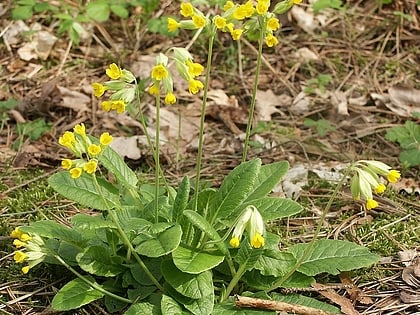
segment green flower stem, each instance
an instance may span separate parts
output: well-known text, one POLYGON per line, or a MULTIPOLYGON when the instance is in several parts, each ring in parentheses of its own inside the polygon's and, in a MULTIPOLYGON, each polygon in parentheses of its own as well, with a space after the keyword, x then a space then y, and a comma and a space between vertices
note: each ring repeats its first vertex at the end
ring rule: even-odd
POLYGON ((159 288, 163 293, 164 289, 148 268, 144 263, 138 254, 136 253, 134 248, 124 231, 116 215, 115 210, 108 206, 108 202, 103 196, 100 192, 100 187, 95 174, 92 175, 94 180, 94 184, 97 191, 100 196, 109 209, 108 213, 115 224, 117 228, 119 234, 123 242, 128 248, 133 255, 140 266, 146 274, 156 286, 158 288, 159 288))
POLYGON ((194 210, 197 211, 198 203, 198 196, 199 192, 200 178, 203 149, 203 141, 204 129, 206 106, 207 102, 207 98, 209 87, 210 77, 212 58, 213 45, 216 34, 216 27, 212 24, 211 27, 210 36, 208 46, 208 55, 206 67, 205 81, 203 95, 202 105, 201 110, 200 125, 199 138, 197 159, 196 170, 195 186, 194 197, 194 210))
MULTIPOLYGON (((138 118, 143 128, 143 131, 146 137, 147 142, 151 151, 153 156, 155 157, 156 153, 156 151, 149 133, 147 129, 147 124, 140 105, 141 103, 140 94, 139 94, 137 81, 135 81, 136 89, 136 96, 138 104, 139 104, 138 109, 138 118)), ((169 186, 163 173, 163 171, 159 164, 155 166, 160 169, 159 170, 159 171, 162 177, 164 184, 167 189, 168 192, 169 190, 168 188, 169 186)))
MULTIPOLYGON (((199 138, 197 158, 196 171, 195 186, 193 204, 193 209, 197 212, 198 204, 198 200, 200 181, 201 165, 202 161, 203 147, 204 125, 205 121, 205 114, 207 101, 207 97, 209 88, 210 77, 212 58, 213 45, 216 34, 216 27, 212 24, 211 27, 208 48, 208 56, 207 61, 204 87, 202 104, 201 111, 200 123, 199 138)), ((186 235, 186 243, 191 239, 191 225, 188 225, 185 235, 186 235)))
POLYGON ((260 32, 258 52, 257 59, 256 69, 254 83, 252 94, 251 105, 249 110, 249 114, 247 123, 246 134, 244 145, 242 158, 242 162, 245 162, 247 159, 247 154, 252 125, 254 112, 255 108, 256 98, 257 88, 258 90, 259 79, 262 61, 262 54, 264 39, 266 28, 266 23, 265 18, 259 18, 260 28, 260 32))
POLYGON ((226 289, 226 291, 222 294, 220 302, 222 302, 226 300, 229 296, 232 291, 239 281, 246 271, 246 263, 240 266, 236 273, 233 277, 231 281, 226 289))
POLYGON ((132 300, 117 295, 104 289, 104 288, 97 284, 92 282, 69 265, 58 255, 54 255, 52 256, 56 259, 69 270, 73 273, 80 279, 90 286, 91 287, 100 292, 113 298, 123 302, 126 303, 132 304, 134 302, 132 300))
POLYGON ((154 153, 155 167, 155 223, 159 222, 159 189, 160 167, 160 159, 159 161, 160 155, 160 95, 157 95, 155 100, 156 106, 156 115, 155 138, 155 149, 154 153))
POLYGON ((301 258, 297 262, 294 267, 290 270, 282 277, 271 287, 264 291, 269 292, 279 287, 299 268, 306 259, 313 248, 314 244, 317 239, 322 227, 326 217, 331 207, 332 203, 337 196, 347 178, 351 171, 353 165, 350 165, 346 170, 343 176, 335 188, 326 206, 323 211, 316 229, 313 237, 309 243, 301 258))

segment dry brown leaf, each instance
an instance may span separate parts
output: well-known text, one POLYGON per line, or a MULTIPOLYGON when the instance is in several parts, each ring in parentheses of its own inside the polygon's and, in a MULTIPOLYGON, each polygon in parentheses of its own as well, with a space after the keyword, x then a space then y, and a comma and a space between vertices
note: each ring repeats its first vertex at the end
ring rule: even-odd
POLYGON ((332 290, 322 290, 326 287, 324 285, 316 283, 315 283, 311 285, 313 286, 313 287, 320 290, 319 293, 330 300, 334 303, 340 306, 341 311, 345 314, 348 315, 359 315, 359 312, 356 311, 353 306, 350 300, 340 295, 339 294, 332 290))
POLYGON ((388 91, 391 103, 385 103, 386 108, 387 107, 395 113, 400 116, 407 117, 411 117, 414 112, 420 112, 420 90, 415 89, 407 86, 402 85, 398 85, 389 88, 388 91))
POLYGON ((134 136, 130 137, 114 137, 112 142, 109 146, 116 151, 122 158, 126 157, 133 160, 138 160, 141 156, 141 152, 139 148, 138 147, 138 143, 137 136, 134 136))
POLYGON ((349 116, 348 109, 348 101, 346 96, 345 93, 344 93, 340 91, 332 91, 334 92, 330 92, 331 97, 331 101, 336 108, 337 108, 337 113, 340 115, 345 116, 349 116))
POLYGON ((296 96, 291 107, 290 106, 290 110, 292 113, 302 115, 309 111, 310 102, 310 98, 306 95, 306 93, 302 91, 296 96))
POLYGON ((298 62, 302 62, 304 63, 309 61, 318 60, 319 60, 319 58, 317 54, 308 48, 306 47, 301 47, 303 48, 299 48, 294 54, 294 57, 300 61, 298 62))
POLYGON ((293 17, 297 22, 298 26, 306 32, 312 34, 314 30, 318 27, 318 24, 316 20, 315 22, 313 11, 306 10, 299 6, 294 6, 291 10, 291 14, 293 17))
POLYGON ((91 98, 84 94, 76 91, 71 90, 67 88, 59 86, 57 86, 58 89, 61 95, 62 101, 59 105, 60 106, 72 109, 80 115, 84 112, 89 111, 89 109, 87 105, 91 102, 91 98))
POLYGON ((392 187, 397 191, 401 193, 401 192, 405 192, 408 194, 413 195, 420 196, 420 182, 418 179, 412 178, 402 178, 396 183, 392 184, 392 187))
POLYGON ((260 90, 257 90, 256 99, 256 110, 257 116, 259 121, 271 121, 273 113, 282 113, 277 107, 285 106, 291 104, 291 97, 287 98, 287 96, 283 95, 278 95, 274 94, 272 90, 268 90, 264 91, 260 90))
POLYGON ((368 305, 373 304, 373 301, 369 296, 365 295, 361 289, 357 287, 347 273, 343 272, 339 275, 341 282, 345 285, 350 287, 345 289, 350 296, 351 301, 357 301, 363 304, 368 305))

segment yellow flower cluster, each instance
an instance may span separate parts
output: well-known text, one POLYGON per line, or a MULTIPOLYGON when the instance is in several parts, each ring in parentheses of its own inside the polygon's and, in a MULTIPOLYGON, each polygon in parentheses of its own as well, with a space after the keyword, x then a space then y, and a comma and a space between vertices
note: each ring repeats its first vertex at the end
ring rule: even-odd
POLYGON ((131 84, 135 81, 134 75, 129 71, 125 69, 122 69, 113 62, 105 71, 107 76, 112 80, 102 83, 95 82, 92 85, 93 92, 95 97, 99 98, 103 96, 107 90, 113 93, 111 95, 108 101, 103 101, 101 104, 102 109, 109 112, 109 111, 114 110, 119 114, 123 113, 126 109, 126 105, 130 103, 134 100, 135 96, 135 85, 131 84))
MULTIPOLYGON (((165 98, 164 100, 165 104, 170 105, 176 103, 176 97, 173 93, 173 80, 170 72, 167 67, 168 61, 168 57, 162 54, 160 54, 157 58, 156 64, 151 71, 151 76, 152 82, 148 90, 149 94, 156 96, 160 96, 161 92, 165 93, 165 98)), ((172 49, 176 66, 177 70, 184 79, 188 82, 189 88, 189 92, 192 94, 196 94, 205 87, 202 82, 195 78, 202 74, 204 68, 201 64, 194 62, 192 57, 187 49, 174 47, 172 49)), ((190 14, 190 6, 183 6, 183 14, 190 14)))
POLYGON ((208 23, 206 18, 202 12, 196 8, 189 2, 181 2, 180 14, 184 17, 190 19, 178 21, 172 18, 167 18, 168 32, 174 32, 180 28, 193 30, 194 29, 199 29, 205 27, 208 23))
POLYGON ((37 235, 30 236, 29 234, 25 233, 18 228, 16 228, 11 232, 10 236, 14 239, 13 244, 18 250, 14 252, 14 259, 16 263, 22 263, 26 262, 29 264, 21 268, 21 269, 24 274, 28 273, 29 269, 33 267, 44 260, 45 255, 42 251, 42 247, 44 244, 43 240, 37 235))
POLYGON ((98 165, 98 157, 103 151, 112 141, 113 137, 108 132, 102 133, 99 139, 99 144, 94 144, 86 134, 86 130, 85 126, 82 122, 74 127, 73 132, 67 131, 59 138, 59 144, 70 150, 78 159, 73 160, 69 159, 62 159, 61 165, 64 169, 68 170, 72 178, 76 179, 80 177, 84 171, 89 174, 92 174, 96 172, 98 165))
POLYGON ((232 237, 229 243, 232 247, 236 248, 240 246, 240 242, 243 234, 246 229, 249 234, 249 242, 253 248, 260 248, 265 245, 265 241, 264 236, 265 230, 263 218, 257 208, 253 206, 248 206, 239 217, 235 225, 232 235, 232 237))
POLYGON ((399 171, 393 169, 385 163, 373 160, 360 160, 354 164, 352 170, 354 174, 351 179, 350 190, 351 188, 352 196, 356 201, 362 198, 366 201, 366 209, 369 210, 378 207, 378 202, 373 199, 373 193, 377 194, 381 194, 386 190, 386 186, 384 183, 385 179, 390 183, 396 183, 401 176, 399 171))

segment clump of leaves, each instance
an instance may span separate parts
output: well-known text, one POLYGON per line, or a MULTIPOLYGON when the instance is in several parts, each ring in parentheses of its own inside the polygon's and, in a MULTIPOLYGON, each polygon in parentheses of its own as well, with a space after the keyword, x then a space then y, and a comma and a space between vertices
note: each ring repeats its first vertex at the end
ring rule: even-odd
POLYGON ((420 165, 420 125, 412 121, 406 121, 404 126, 398 126, 391 129, 386 133, 385 138, 390 141, 398 142, 401 147, 401 152, 399 157, 401 162, 405 164, 409 167, 412 167, 420 165))
POLYGON ((314 120, 307 117, 304 121, 304 126, 309 127, 314 127, 319 135, 319 136, 324 137, 325 137, 329 132, 337 130, 336 129, 328 120, 322 119, 318 120, 314 120))
POLYGON ((304 92, 308 94, 315 94, 317 89, 318 89, 321 94, 324 94, 326 91, 326 86, 330 83, 332 79, 331 75, 325 74, 319 74, 316 78, 308 80, 307 83, 307 87, 305 87, 304 92))

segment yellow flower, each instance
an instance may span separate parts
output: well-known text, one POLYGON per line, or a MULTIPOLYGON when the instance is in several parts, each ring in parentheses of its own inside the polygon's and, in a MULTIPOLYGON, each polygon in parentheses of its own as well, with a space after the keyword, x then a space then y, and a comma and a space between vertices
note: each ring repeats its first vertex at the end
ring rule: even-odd
POLYGON ((235 9, 233 13, 233 17, 238 20, 243 20, 244 18, 252 16, 255 10, 253 6, 253 4, 251 0, 249 0, 244 4, 239 6, 235 9))
POLYGON ((199 28, 203 28, 206 24, 206 19, 203 17, 199 15, 194 15, 192 18, 193 23, 195 26, 195 27, 199 28))
POLYGON ((228 31, 232 33, 234 29, 234 24, 231 22, 227 24, 226 27, 228 30, 228 31))
POLYGON ((80 135, 84 137, 86 136, 86 129, 84 124, 82 123, 80 124, 75 125, 74 130, 75 133, 80 135))
POLYGON ((268 10, 270 3, 269 1, 265 0, 259 0, 256 7, 256 10, 259 15, 261 15, 265 14, 268 10))
POLYGON ((302 1, 303 0, 293 0, 293 4, 300 4, 302 1))
POLYGON ((192 79, 189 82, 189 92, 192 94, 196 94, 200 91, 199 90, 204 88, 204 86, 202 82, 198 80, 192 79))
POLYGON ((374 192, 377 194, 381 194, 386 190, 386 186, 382 183, 378 183, 380 184, 375 188, 374 187, 374 192))
POLYGON ((118 114, 120 114, 124 112, 126 108, 126 104, 125 104, 124 100, 115 100, 117 101, 112 101, 111 106, 112 109, 117 111, 118 114))
POLYGON ((239 40, 243 32, 243 30, 241 29, 233 29, 235 30, 231 31, 231 35, 233 40, 239 40))
POLYGON ((75 137, 73 133, 68 131, 66 131, 59 139, 59 144, 68 148, 72 148, 73 147, 73 143, 75 143, 75 137))
POLYGON ((373 199, 367 199, 366 204, 366 209, 369 210, 373 209, 374 208, 378 207, 378 202, 373 199))
POLYGON ((240 244, 240 241, 238 237, 232 237, 232 238, 229 243, 231 247, 236 248, 238 248, 240 244))
POLYGON ((185 17, 189 17, 193 16, 194 12, 194 8, 191 3, 187 2, 183 2, 185 3, 181 3, 181 9, 180 11, 181 15, 185 17))
POLYGON ((108 66, 110 67, 106 69, 106 72, 107 76, 114 80, 118 80, 122 75, 122 70, 114 63, 113 63, 108 66))
POLYGON ((156 80, 159 81, 167 77, 168 75, 168 71, 164 65, 160 64, 159 64, 155 66, 154 66, 151 72, 151 77, 156 80))
POLYGON ((91 160, 86 163, 85 164, 83 168, 88 174, 92 174, 96 172, 97 167, 98 163, 94 160, 91 160))
POLYGON ((99 98, 100 97, 103 95, 106 90, 106 87, 103 85, 99 83, 93 83, 92 86, 94 92, 94 96, 99 98))
POLYGON ((109 101, 103 101, 101 104, 102 109, 108 112, 111 110, 111 102, 109 101))
POLYGON ((223 29, 227 24, 226 19, 218 15, 214 17, 213 21, 215 25, 218 29, 223 29))
POLYGON ((16 263, 21 263, 28 257, 24 252, 20 251, 16 251, 14 255, 14 259, 16 263))
POLYGON ((177 30, 180 26, 180 23, 176 21, 176 20, 172 18, 168 18, 167 20, 167 24, 168 30, 169 32, 173 32, 177 30))
POLYGON ((69 172, 72 178, 75 179, 79 178, 82 174, 82 168, 78 167, 71 169, 69 172))
POLYGON ((94 156, 98 155, 101 151, 101 147, 95 144, 91 144, 88 146, 88 150, 87 150, 90 156, 94 156))
POLYGON ((26 243, 18 239, 16 239, 13 241, 13 245, 17 246, 16 247, 16 248, 20 248, 26 246, 26 243))
POLYGON ((400 177, 401 176, 399 171, 391 169, 387 175, 387 179, 390 183, 394 183, 397 182, 400 177))
POLYGON ((148 90, 148 93, 155 96, 159 96, 160 92, 159 87, 157 84, 154 84, 150 86, 148 90))
POLYGON ((105 133, 102 133, 99 140, 100 140, 100 144, 104 146, 107 146, 112 142, 113 138, 108 132, 103 132, 105 133))
POLYGON ((194 78, 195 77, 201 75, 202 71, 203 73, 204 68, 201 64, 197 63, 194 63, 190 61, 187 61, 188 69, 189 74, 194 78))
POLYGON ((270 31, 275 31, 279 29, 280 27, 280 23, 278 19, 273 17, 271 18, 269 18, 267 22, 267 29, 270 31))
POLYGON ((30 268, 29 266, 25 266, 21 268, 21 270, 23 274, 27 274, 30 268))
POLYGON ((223 8, 224 11, 226 11, 234 7, 236 5, 231 1, 227 1, 223 8))
POLYGON ((278 41, 276 37, 271 34, 268 34, 265 40, 266 44, 268 47, 272 47, 278 44, 278 41))
POLYGON ((176 99, 175 95, 171 92, 169 92, 165 97, 165 101, 164 99, 165 104, 170 105, 174 104, 176 103, 176 99))
POLYGON ((265 243, 265 239, 264 238, 261 234, 257 233, 256 233, 252 239, 251 242, 251 246, 254 248, 259 248, 263 247, 265 243))
POLYGON ((18 230, 20 229, 16 227, 11 233, 10 236, 12 238, 20 238, 20 236, 24 233, 20 230, 18 230))
POLYGON ((32 240, 32 237, 25 233, 22 233, 19 238, 20 241, 26 242, 32 240))

